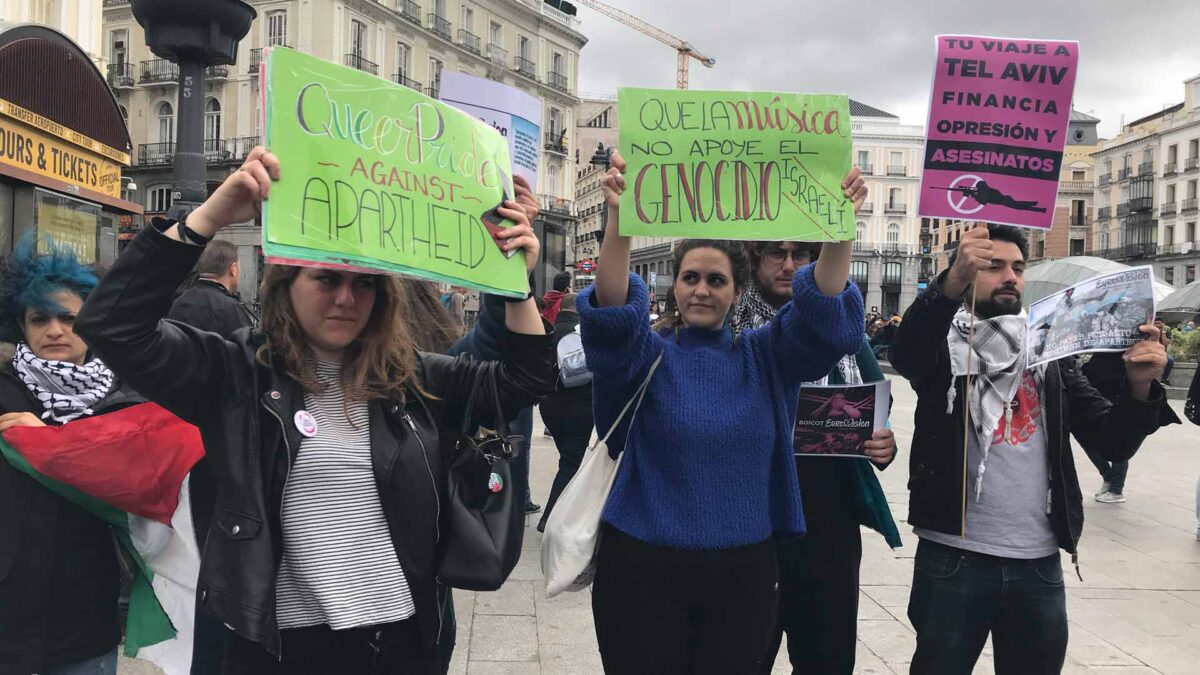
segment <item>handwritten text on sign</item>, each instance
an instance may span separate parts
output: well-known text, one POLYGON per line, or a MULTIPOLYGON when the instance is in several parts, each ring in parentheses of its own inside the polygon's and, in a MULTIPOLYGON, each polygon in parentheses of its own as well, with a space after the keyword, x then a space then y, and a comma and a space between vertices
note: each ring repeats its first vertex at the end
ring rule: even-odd
POLYGON ((854 238, 853 206, 843 195, 840 183, 851 168, 851 142, 848 100, 845 96, 785 94, 762 92, 713 92, 622 88, 618 93, 620 148, 627 161, 627 188, 622 197, 621 232, 627 235, 710 237, 749 240, 849 240, 854 238))
POLYGON ((513 190, 507 142, 491 129, 462 112, 397 84, 279 47, 268 54, 266 106, 268 143, 281 162, 282 179, 273 189, 264 217, 264 253, 273 260, 338 266, 407 274, 513 295, 528 292, 523 257, 505 258, 488 230, 502 224, 490 213, 513 190))
POLYGON ((1048 229, 1052 222, 1079 55, 1077 42, 1017 40, 968 36, 937 36, 937 53, 919 210, 921 216, 967 219, 1048 229))

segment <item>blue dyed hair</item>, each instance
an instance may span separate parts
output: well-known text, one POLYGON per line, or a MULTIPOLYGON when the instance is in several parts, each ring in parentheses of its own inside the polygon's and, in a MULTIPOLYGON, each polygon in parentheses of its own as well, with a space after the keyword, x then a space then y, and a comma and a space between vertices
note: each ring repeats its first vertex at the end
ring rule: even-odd
POLYGON ((46 237, 48 253, 42 254, 37 253, 38 239, 31 234, 22 238, 11 254, 0 261, 0 340, 15 342, 22 340, 25 314, 28 308, 50 313, 63 311, 50 296, 61 291, 68 291, 86 299, 98 282, 91 269, 79 262, 73 250, 46 237))

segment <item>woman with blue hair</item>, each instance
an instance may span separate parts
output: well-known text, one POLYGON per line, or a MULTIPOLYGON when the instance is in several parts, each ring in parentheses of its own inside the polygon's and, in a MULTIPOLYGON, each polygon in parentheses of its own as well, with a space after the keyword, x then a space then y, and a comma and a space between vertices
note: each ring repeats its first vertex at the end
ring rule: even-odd
MULTIPOLYGON (((39 673, 43 675, 115 674, 120 631, 118 618, 119 564, 109 525, 55 493, 0 459, 0 661, 6 673, 39 673)), ((81 418, 114 410, 141 401, 119 390, 114 375, 73 330, 74 318, 98 281, 92 271, 80 263, 71 249, 46 242, 47 252, 39 255, 35 239, 26 237, 0 265, 0 341, 17 343, 12 361, 0 366, 0 433, 17 426, 62 425, 81 418)))

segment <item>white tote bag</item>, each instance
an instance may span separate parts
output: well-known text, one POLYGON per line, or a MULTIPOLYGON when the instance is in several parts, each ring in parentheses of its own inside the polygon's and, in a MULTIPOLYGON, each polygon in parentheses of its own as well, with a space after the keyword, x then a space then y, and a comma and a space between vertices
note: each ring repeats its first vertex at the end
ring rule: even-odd
POLYGON ((645 379, 604 436, 587 451, 576 474, 564 489, 549 516, 541 544, 541 565, 546 585, 547 596, 552 597, 564 591, 580 591, 591 585, 595 571, 595 557, 598 547, 602 513, 625 451, 614 460, 608 451, 608 440, 632 408, 629 428, 631 429, 650 382, 662 359, 661 352, 649 369, 645 379))

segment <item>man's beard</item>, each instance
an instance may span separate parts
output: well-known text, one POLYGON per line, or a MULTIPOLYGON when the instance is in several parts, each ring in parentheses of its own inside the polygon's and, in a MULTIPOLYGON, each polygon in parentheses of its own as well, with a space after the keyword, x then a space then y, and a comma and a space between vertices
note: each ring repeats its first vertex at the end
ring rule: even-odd
POLYGON ((1021 294, 1013 287, 1004 287, 996 291, 1006 290, 1012 292, 1016 296, 1010 296, 998 300, 994 294, 986 299, 975 299, 975 314, 981 318, 988 319, 1003 315, 1016 315, 1022 311, 1021 294))
POLYGON ((769 285, 765 287, 759 283, 759 290, 764 300, 775 308, 779 309, 793 298, 790 284, 785 295, 775 292, 774 281, 769 285))

